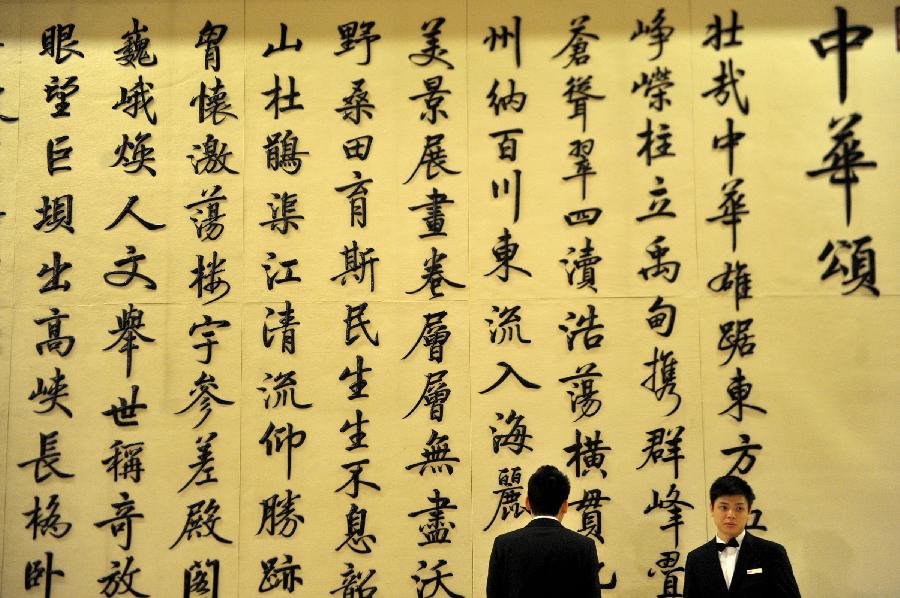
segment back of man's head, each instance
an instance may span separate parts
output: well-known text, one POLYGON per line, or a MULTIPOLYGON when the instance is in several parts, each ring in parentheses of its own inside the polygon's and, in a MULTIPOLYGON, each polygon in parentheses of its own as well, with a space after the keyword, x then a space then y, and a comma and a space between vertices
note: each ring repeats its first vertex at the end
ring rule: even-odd
POLYGON ((547 515, 556 516, 569 495, 570 491, 570 483, 566 475, 552 465, 543 465, 536 470, 528 480, 528 496, 533 515, 547 515))
POLYGON ((710 488, 710 505, 714 505, 718 498, 724 496, 742 496, 746 499, 748 507, 752 506, 755 496, 752 489, 748 483, 742 479, 736 476, 729 475, 720 477, 714 481, 710 488))

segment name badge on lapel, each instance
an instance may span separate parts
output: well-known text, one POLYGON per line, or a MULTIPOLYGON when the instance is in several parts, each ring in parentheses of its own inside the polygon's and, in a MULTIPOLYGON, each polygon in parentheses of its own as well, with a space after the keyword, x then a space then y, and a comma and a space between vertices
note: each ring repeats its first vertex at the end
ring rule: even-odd
POLYGON ((748 569, 747 571, 747 575, 759 574, 763 572, 763 568, 756 568, 754 569, 748 569))

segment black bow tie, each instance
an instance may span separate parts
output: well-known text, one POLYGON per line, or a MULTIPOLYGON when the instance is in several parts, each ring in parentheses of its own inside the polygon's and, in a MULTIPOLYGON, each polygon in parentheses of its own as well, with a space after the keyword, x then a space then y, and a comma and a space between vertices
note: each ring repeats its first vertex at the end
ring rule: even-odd
POLYGON ((731 547, 738 548, 741 546, 735 538, 731 538, 727 543, 717 542, 717 548, 720 552, 726 549, 726 547, 731 547))

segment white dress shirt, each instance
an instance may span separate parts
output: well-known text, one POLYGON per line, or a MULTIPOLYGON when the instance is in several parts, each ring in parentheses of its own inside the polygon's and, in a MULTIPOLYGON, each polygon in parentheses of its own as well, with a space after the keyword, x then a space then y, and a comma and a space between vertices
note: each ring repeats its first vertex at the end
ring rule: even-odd
MULTIPOLYGON (((743 541, 746 532, 742 531, 740 535, 736 537, 739 546, 736 548, 732 547, 728 547, 718 552, 719 559, 721 568, 725 579, 726 585, 729 589, 732 580, 739 551, 743 541)), ((716 535, 716 542, 720 544, 727 543, 716 535)))

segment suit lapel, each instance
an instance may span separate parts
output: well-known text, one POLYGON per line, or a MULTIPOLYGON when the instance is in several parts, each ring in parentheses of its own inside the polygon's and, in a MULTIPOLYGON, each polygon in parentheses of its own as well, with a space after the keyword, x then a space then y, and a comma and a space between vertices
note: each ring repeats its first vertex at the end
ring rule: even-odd
POLYGON ((704 559, 709 573, 707 574, 713 579, 715 579, 716 595, 724 597, 728 596, 729 592, 728 587, 726 584, 719 557, 719 551, 717 550, 715 537, 704 546, 704 559))
POLYGON ((742 586, 746 577, 747 565, 751 562, 754 546, 754 538, 750 533, 746 533, 739 551, 730 587, 729 595, 736 595, 738 591, 742 586))

